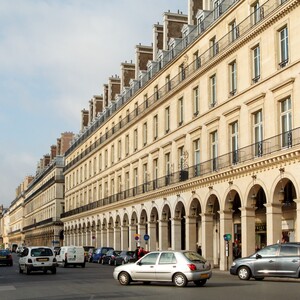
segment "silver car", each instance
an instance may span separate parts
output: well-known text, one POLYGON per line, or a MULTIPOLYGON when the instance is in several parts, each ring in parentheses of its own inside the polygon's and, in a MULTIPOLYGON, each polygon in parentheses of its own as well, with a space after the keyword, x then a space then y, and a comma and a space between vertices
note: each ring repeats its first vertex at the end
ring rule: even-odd
POLYGON ((147 285, 152 281, 159 282, 173 282, 176 286, 181 287, 186 286, 188 282, 193 281, 198 286, 203 286, 212 275, 211 264, 196 252, 192 251, 155 251, 147 254, 137 261, 137 262, 119 266, 114 269, 113 275, 116 280, 118 280, 121 285, 127 285, 131 282, 136 281, 140 281, 147 285))
POLYGON ((236 259, 233 263, 230 269, 230 273, 233 275, 237 275, 242 280, 248 280, 252 277, 256 280, 262 280, 266 277, 291 277, 300 278, 300 243, 294 243, 290 243, 276 244, 268 246, 260 250, 252 255, 248 257, 236 259))

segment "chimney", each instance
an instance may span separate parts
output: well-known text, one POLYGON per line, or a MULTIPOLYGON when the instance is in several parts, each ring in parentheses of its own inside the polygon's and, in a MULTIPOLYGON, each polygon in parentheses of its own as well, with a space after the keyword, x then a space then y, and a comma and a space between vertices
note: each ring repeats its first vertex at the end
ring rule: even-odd
POLYGON ((163 49, 163 42, 164 36, 163 25, 155 24, 153 27, 153 59, 151 60, 157 60, 157 55, 158 51, 163 49))
POLYGON ((51 161, 56 157, 57 153, 57 146, 56 145, 52 145, 50 149, 50 159, 51 161))
POLYGON ((103 97, 104 107, 108 107, 109 100, 108 95, 108 84, 104 84, 103 87, 103 97))
POLYGON ((58 146, 59 151, 58 155, 64 155, 64 154, 69 148, 74 137, 74 134, 71 132, 65 132, 61 134, 61 138, 56 140, 58 141, 58 143, 57 148, 58 146))
POLYGON ((136 46, 136 60, 135 67, 136 65, 135 74, 135 78, 137 79, 140 71, 147 71, 147 64, 149 60, 152 61, 153 59, 153 47, 151 46, 144 46, 140 44, 136 46))
POLYGON ((135 79, 135 64, 131 63, 133 62, 129 63, 126 62, 121 64, 121 90, 120 88, 121 92, 125 87, 129 87, 130 85, 130 81, 131 79, 135 79))
POLYGON ((117 94, 120 94, 121 90, 121 79, 118 77, 111 77, 109 78, 108 89, 108 96, 109 102, 112 101, 114 101, 117 94))
POLYGON ((81 130, 83 130, 87 125, 88 127, 89 119, 89 111, 88 111, 84 109, 81 112, 81 130))
POLYGON ((203 9, 203 0, 189 0, 188 3, 188 24, 191 25, 197 25, 196 15, 197 15, 198 10, 203 9))

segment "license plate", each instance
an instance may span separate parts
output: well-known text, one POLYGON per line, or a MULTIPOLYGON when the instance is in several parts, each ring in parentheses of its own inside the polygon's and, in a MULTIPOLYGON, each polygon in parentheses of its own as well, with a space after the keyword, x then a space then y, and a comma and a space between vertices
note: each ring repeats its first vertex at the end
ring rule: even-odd
POLYGON ((202 274, 201 273, 200 278, 209 278, 209 274, 202 274))
POLYGON ((43 262, 48 261, 48 258, 38 258, 37 261, 39 262, 43 262))

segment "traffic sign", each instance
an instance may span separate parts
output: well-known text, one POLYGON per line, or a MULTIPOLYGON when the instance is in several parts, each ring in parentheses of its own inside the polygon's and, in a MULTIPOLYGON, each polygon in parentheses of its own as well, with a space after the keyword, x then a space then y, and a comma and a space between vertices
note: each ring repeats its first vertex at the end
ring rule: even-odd
POLYGON ((138 234, 134 234, 134 238, 137 242, 140 238, 140 235, 138 234))
POLYGON ((144 240, 147 241, 149 240, 150 236, 147 234, 144 235, 144 240))
POLYGON ((223 236, 225 241, 230 241, 232 237, 231 234, 224 234, 224 236, 223 236))

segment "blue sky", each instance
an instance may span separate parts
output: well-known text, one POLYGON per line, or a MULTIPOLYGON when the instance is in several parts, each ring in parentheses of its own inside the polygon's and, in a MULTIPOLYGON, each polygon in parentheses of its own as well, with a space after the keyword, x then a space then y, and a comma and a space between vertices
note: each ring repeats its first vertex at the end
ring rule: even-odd
POLYGON ((103 94, 103 84, 107 83, 110 76, 120 73, 120 63, 135 59, 135 44, 152 45, 152 26, 158 22, 162 24, 164 11, 176 12, 179 10, 186 15, 188 8, 188 0, 0 0, 0 138, 1 142, 0 153, 0 203, 7 207, 15 198, 15 190, 27 175, 34 175, 38 161, 45 154, 49 153, 51 145, 56 144, 56 139, 60 137, 62 132, 71 131, 77 134, 80 129, 80 113, 83 108, 88 108, 88 102, 93 96, 103 94))

